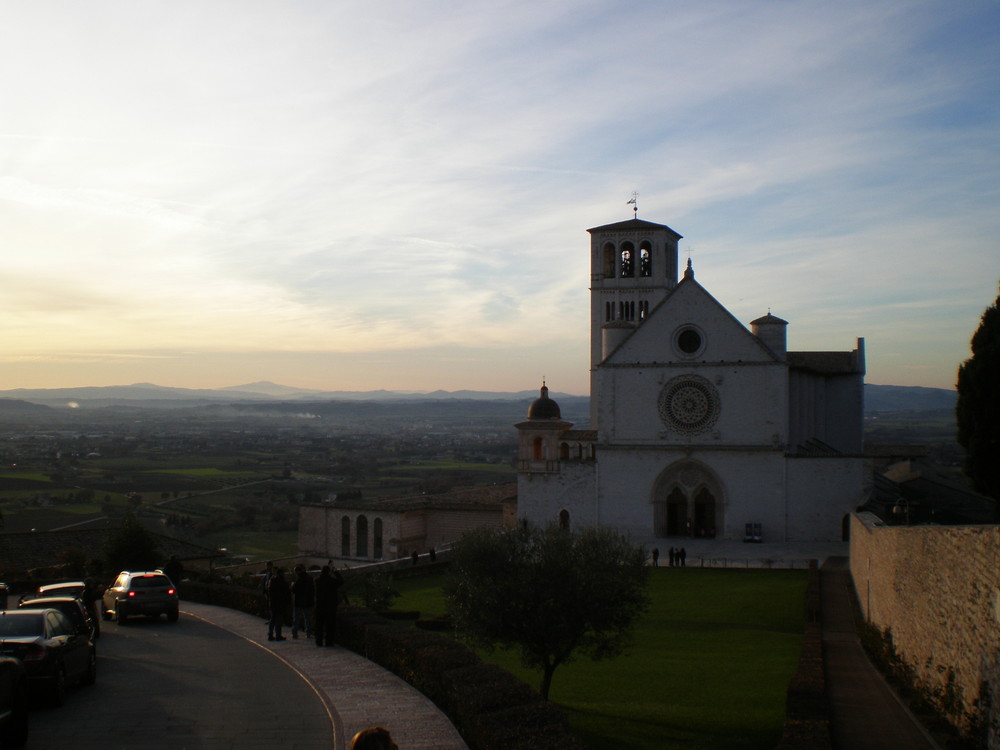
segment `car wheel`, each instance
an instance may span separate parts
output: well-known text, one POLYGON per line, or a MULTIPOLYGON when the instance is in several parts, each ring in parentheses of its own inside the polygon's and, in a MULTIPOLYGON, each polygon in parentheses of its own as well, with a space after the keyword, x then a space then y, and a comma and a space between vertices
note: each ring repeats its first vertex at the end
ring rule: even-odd
POLYGON ((92 650, 89 655, 88 667, 81 681, 82 685, 92 685, 96 682, 97 670, 97 661, 96 650, 92 650))
POLYGON ((28 697, 26 687, 22 683, 15 687, 12 705, 12 712, 7 722, 0 730, 0 747, 7 748, 23 748, 27 742, 29 729, 29 720, 28 697))
POLYGON ((106 621, 110 621, 111 619, 111 612, 106 609, 105 610, 102 606, 102 619, 106 621))
POLYGON ((61 706, 65 703, 67 688, 67 682, 64 669, 60 667, 53 678, 49 695, 50 703, 55 707, 61 706))
POLYGON ((120 604, 119 608, 116 612, 116 619, 119 624, 123 624, 127 621, 127 616, 120 604))
POLYGON ((167 620, 170 622, 177 622, 179 618, 179 610, 171 610, 167 612, 167 620))

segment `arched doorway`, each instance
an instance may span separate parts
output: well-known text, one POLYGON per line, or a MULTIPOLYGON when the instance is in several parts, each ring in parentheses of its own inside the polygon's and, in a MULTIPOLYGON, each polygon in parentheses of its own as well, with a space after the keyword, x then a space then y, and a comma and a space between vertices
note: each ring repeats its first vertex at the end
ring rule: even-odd
POLYGON ((689 536, 713 537, 723 532, 725 496, 723 485, 714 471, 700 463, 687 458, 669 465, 662 473, 654 485, 652 501, 653 507, 653 530, 656 537, 689 536))

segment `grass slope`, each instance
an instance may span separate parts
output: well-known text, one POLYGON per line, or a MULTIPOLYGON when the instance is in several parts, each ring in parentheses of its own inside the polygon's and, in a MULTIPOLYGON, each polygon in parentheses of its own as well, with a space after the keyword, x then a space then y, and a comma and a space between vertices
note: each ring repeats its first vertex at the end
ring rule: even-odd
MULTIPOLYGON (((801 643, 806 572, 802 571, 745 570, 657 568, 651 575, 652 607, 636 628, 634 647, 625 656, 602 662, 582 660, 560 667, 555 673, 550 698, 565 710, 576 733, 592 747, 622 750, 706 750, 724 747, 739 750, 769 750, 779 741, 784 715, 785 690, 795 668, 801 643)), ((398 581, 397 610, 420 610, 426 616, 444 612, 443 576, 398 581)), ((498 652, 483 655, 538 688, 540 673, 522 668, 516 654, 498 652)))

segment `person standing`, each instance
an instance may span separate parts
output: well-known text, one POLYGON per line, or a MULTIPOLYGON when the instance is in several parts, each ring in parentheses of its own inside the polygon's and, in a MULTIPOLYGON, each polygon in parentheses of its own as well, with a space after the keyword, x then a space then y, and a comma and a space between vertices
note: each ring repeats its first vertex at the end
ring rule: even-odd
POLYGON ((169 577, 175 588, 179 588, 184 569, 183 565, 176 556, 171 556, 169 560, 162 570, 169 577))
POLYGON ((292 595, 292 638, 297 640, 299 631, 305 631, 308 638, 313 636, 313 615, 315 592, 313 579, 306 571, 304 566, 300 564, 295 567, 296 577, 291 585, 292 595))
POLYGON ((337 608, 340 598, 340 589, 344 582, 341 573, 334 568, 332 576, 330 566, 324 566, 315 584, 315 634, 317 646, 334 646, 336 642, 336 620, 337 608))
POLYGON ((280 568, 276 568, 270 577, 267 589, 268 608, 271 616, 268 622, 268 641, 282 641, 286 640, 282 635, 285 615, 291 602, 291 591, 280 568))

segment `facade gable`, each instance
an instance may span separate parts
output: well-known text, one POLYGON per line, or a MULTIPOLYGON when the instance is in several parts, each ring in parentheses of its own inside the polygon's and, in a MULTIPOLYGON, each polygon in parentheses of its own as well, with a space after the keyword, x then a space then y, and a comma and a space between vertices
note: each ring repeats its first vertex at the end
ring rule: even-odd
POLYGON ((647 319, 636 327, 628 329, 605 358, 601 365, 633 363, 683 364, 693 362, 740 362, 773 363, 779 361, 744 326, 693 278, 684 280, 657 306, 650 313, 647 319))

